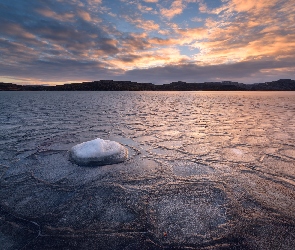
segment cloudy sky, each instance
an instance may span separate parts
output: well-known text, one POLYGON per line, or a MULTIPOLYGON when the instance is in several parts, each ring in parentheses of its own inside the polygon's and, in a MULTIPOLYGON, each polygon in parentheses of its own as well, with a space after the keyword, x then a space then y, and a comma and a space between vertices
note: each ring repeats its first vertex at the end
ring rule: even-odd
POLYGON ((295 1, 287 0, 0 0, 0 81, 30 84, 62 84, 68 82, 90 81, 103 79, 126 80, 159 84, 180 80, 190 82, 218 81, 229 80, 247 83, 262 82, 286 78, 295 79, 295 1))

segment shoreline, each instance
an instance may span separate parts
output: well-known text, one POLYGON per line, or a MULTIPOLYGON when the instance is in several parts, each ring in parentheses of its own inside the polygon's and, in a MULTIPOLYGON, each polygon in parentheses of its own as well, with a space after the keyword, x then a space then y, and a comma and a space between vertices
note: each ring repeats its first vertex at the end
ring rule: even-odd
POLYGON ((180 81, 169 83, 171 84, 156 85, 152 83, 142 83, 127 81, 122 81, 104 80, 89 82, 75 83, 60 85, 51 86, 35 85, 19 85, 11 83, 6 83, 0 82, 0 91, 295 91, 295 80, 287 79, 282 79, 275 81, 262 83, 246 84, 228 81, 218 82, 190 83, 180 81))

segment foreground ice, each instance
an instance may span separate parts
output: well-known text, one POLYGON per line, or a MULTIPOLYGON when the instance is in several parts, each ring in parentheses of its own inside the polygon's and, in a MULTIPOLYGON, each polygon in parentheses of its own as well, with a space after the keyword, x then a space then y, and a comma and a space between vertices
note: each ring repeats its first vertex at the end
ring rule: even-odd
POLYGON ((75 162, 80 165, 84 165, 99 166, 118 163, 122 162, 126 160, 128 155, 128 152, 126 148, 120 144, 114 141, 105 140, 98 138, 97 139, 85 142, 77 145, 73 147, 70 151, 70 158, 75 162))
POLYGON ((192 250, 259 249, 295 249, 295 93, 193 92, 55 92, 10 92, 0 93, 0 250, 49 250, 53 249, 70 250, 123 250, 144 249, 155 250, 180 249, 192 250), (95 140, 94 135, 118 142, 128 148, 128 160, 121 163, 97 167, 81 167, 69 159, 69 150, 79 142, 95 140))

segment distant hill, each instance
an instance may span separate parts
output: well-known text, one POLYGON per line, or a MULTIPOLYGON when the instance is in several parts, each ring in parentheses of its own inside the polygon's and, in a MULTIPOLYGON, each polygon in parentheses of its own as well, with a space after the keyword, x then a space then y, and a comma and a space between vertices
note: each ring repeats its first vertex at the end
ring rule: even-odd
POLYGON ((140 83, 128 81, 123 81, 103 80, 90 82, 74 83, 54 86, 32 85, 19 85, 11 83, 0 83, 0 91, 203 91, 272 91, 295 91, 295 81, 290 79, 281 79, 276 81, 262 83, 246 84, 228 81, 218 82, 190 83, 179 81, 161 85, 155 85, 151 83, 140 83))

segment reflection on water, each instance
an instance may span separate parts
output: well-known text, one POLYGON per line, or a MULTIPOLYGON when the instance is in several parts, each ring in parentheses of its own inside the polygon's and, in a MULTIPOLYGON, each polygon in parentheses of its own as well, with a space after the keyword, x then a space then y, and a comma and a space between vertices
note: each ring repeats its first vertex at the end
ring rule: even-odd
POLYGON ((195 249, 295 249, 295 128, 294 124, 295 110, 295 93, 289 92, 0 92, 0 242, 4 249, 162 249, 166 248, 181 249, 188 247, 195 249), (68 151, 73 145, 98 137, 117 141, 128 147, 131 158, 125 163, 95 168, 80 167, 68 161, 68 151))

